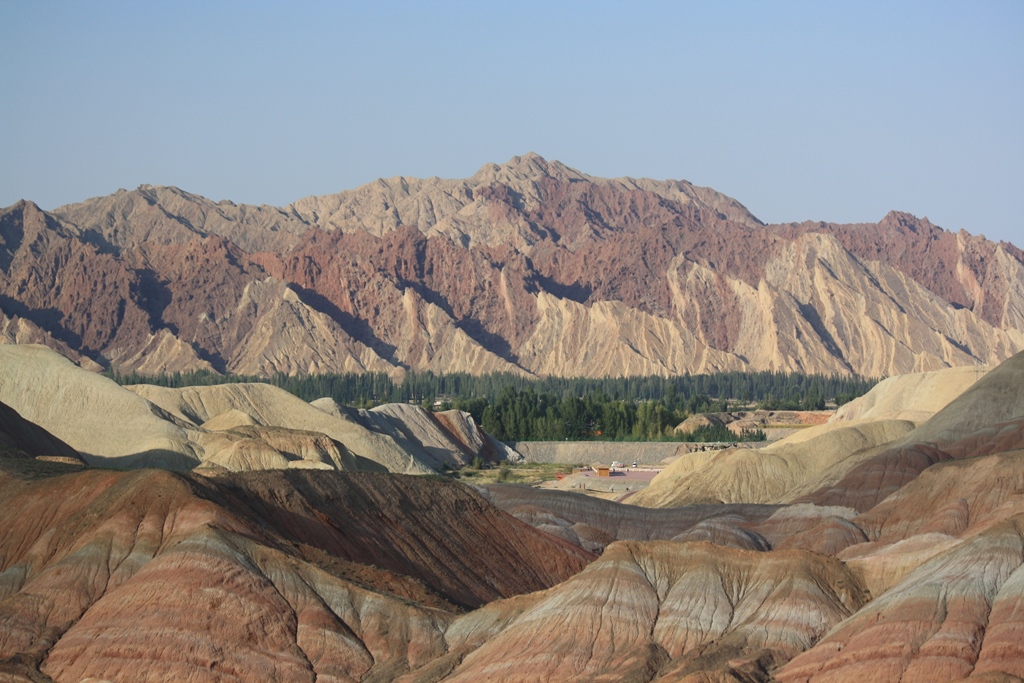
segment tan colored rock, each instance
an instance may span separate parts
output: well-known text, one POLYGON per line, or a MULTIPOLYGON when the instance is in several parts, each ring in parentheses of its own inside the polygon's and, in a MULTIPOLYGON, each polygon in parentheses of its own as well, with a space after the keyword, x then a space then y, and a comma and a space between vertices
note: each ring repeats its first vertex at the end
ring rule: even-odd
POLYGON ((340 194, 306 198, 282 209, 215 202, 177 189, 145 186, 46 213, 23 201, 0 214, 0 290, 14 312, 80 355, 129 370, 205 369, 236 372, 416 371, 611 376, 740 370, 775 370, 884 376, 1001 361, 1024 348, 1024 252, 1012 245, 945 230, 907 214, 891 213, 876 225, 812 223, 764 226, 734 199, 683 181, 596 178, 532 154, 485 167, 467 180, 391 178, 340 194))
POLYGON ((532 335, 517 351, 521 364, 536 374, 563 376, 624 376, 680 374, 687 371, 696 373, 743 369, 746 365, 741 360, 710 348, 673 321, 643 313, 618 302, 599 302, 589 307, 541 292, 537 297, 539 321, 532 335))
POLYGON ((225 362, 233 373, 251 375, 269 375, 279 371, 288 374, 318 374, 329 373, 396 372, 395 366, 379 357, 373 350, 356 341, 331 317, 305 304, 297 293, 285 283, 272 278, 250 282, 243 291, 232 316, 226 320, 229 325, 243 320, 248 327, 225 362))
MULTIPOLYGON (((9 401, 15 410, 75 448, 91 464, 125 467, 160 467, 189 470, 204 462, 234 470, 289 467, 389 470, 414 473, 431 473, 439 461, 425 451, 411 454, 386 434, 375 433, 348 416, 331 416, 279 388, 263 384, 233 384, 175 390, 148 385, 125 388, 99 375, 85 371, 44 346, 0 345, 0 401, 9 401)), ((463 446, 453 443, 453 448, 461 453, 463 446)))
POLYGON ((188 681, 258 680, 309 681, 391 680, 447 654, 444 632, 459 612, 453 601, 466 606, 548 587, 581 570, 590 557, 502 514, 464 486, 419 478, 347 477, 338 473, 277 472, 204 478, 149 470, 137 472, 89 471, 35 482, 0 475, 0 659, 15 666, 27 680, 38 680, 41 672, 56 682, 89 680, 188 681), (440 520, 454 522, 455 534, 440 531, 440 520))
POLYGON ((403 448, 421 452, 425 462, 431 462, 434 467, 449 466, 455 467, 466 465, 483 452, 483 441, 478 435, 474 443, 465 443, 459 440, 458 436, 447 428, 447 424, 438 419, 437 415, 418 406, 406 404, 386 404, 369 410, 359 411, 360 417, 375 431, 391 435, 403 448))
POLYGON ((324 434, 280 428, 251 425, 234 427, 224 431, 201 435, 199 439, 204 449, 204 465, 216 465, 231 471, 244 471, 295 468, 338 470, 346 469, 346 460, 351 461, 351 457, 345 450, 324 434))
POLYGON ((838 479, 858 463, 872 456, 913 429, 913 423, 899 420, 880 420, 855 423, 828 424, 804 429, 792 436, 759 449, 737 448, 682 456, 657 475, 648 487, 628 499, 630 504, 652 507, 666 507, 700 503, 783 503, 819 488, 826 482, 838 479))
POLYGON ((1021 388, 1024 384, 1024 353, 1018 353, 1000 364, 952 401, 908 437, 908 442, 933 442, 941 445, 955 442, 991 425, 1024 417, 1024 392, 1021 388))
POLYGON ((928 467, 948 460, 974 457, 1024 447, 1024 394, 1020 388, 1024 379, 1024 355, 1018 354, 998 366, 889 449, 859 463, 840 479, 806 495, 798 500, 821 504, 850 506, 865 512, 917 476, 928 467))
POLYGON ((48 332, 29 320, 15 316, 8 317, 0 309, 0 344, 21 344, 26 345, 35 344, 47 346, 85 369, 96 372, 102 371, 102 367, 90 358, 83 356, 66 344, 57 340, 48 332))
POLYGON ((581 495, 575 493, 513 485, 496 484, 482 487, 485 496, 499 508, 532 525, 565 538, 576 545, 592 551, 602 549, 615 540, 706 540, 736 547, 765 550, 768 546, 758 534, 763 524, 780 512, 776 506, 758 505, 696 505, 664 509, 643 508, 581 495))
POLYGON ((396 330, 392 337, 397 341, 395 354, 400 361, 418 370, 440 373, 465 372, 472 374, 484 374, 494 372, 507 372, 515 374, 524 374, 523 369, 501 358, 472 338, 442 309, 435 304, 424 300, 410 288, 405 290, 400 299, 400 309, 394 311, 396 330))
POLYGON ((329 195, 310 197, 294 203, 288 208, 312 223, 331 229, 347 231, 364 231, 380 236, 403 225, 411 225, 425 233, 435 232, 448 235, 459 241, 464 235, 479 245, 498 246, 511 243, 527 249, 537 237, 525 222, 494 226, 493 213, 480 198, 480 189, 503 184, 515 192, 526 209, 537 209, 544 200, 542 185, 545 180, 564 182, 586 181, 621 192, 641 190, 684 204, 692 204, 726 214, 733 220, 758 227, 761 223, 736 201, 707 188, 696 187, 685 181, 658 181, 632 178, 606 179, 592 177, 555 161, 548 162, 534 153, 513 157, 506 165, 488 164, 467 180, 423 179, 400 177, 378 180, 355 190, 329 195))
POLYGON ((250 415, 240 410, 234 409, 228 409, 212 417, 200 425, 204 429, 210 431, 222 431, 229 430, 236 427, 255 425, 259 423, 250 415))
POLYGON ((82 203, 63 206, 53 211, 58 217, 79 228, 96 230, 109 244, 124 247, 143 242, 154 242, 166 244, 182 243, 205 234, 220 235, 251 251, 290 247, 309 226, 280 208, 263 206, 237 205, 229 201, 214 202, 206 198, 171 187, 141 185, 135 190, 119 190, 112 195, 90 199, 82 203))
POLYGON ((847 472, 839 481, 799 498, 796 502, 810 502, 822 505, 841 505, 851 507, 862 512, 867 512, 929 468, 940 463, 1015 450, 1024 447, 1024 417, 984 428, 952 444, 943 444, 941 449, 929 443, 911 443, 890 448, 858 464, 847 472))
POLYGON ((832 422, 872 419, 906 419, 919 423, 924 422, 959 396, 988 372, 989 368, 965 366, 920 373, 902 374, 884 379, 864 395, 840 407, 832 418, 832 422))
POLYGON ((1024 415, 1024 354, 1017 354, 977 381, 963 368, 913 375, 880 383, 848 410, 823 425, 808 428, 759 450, 736 448, 697 458, 685 455, 660 473, 649 487, 628 499, 631 504, 661 507, 702 502, 762 503, 803 502, 851 507, 864 512, 918 475, 925 468, 955 456, 940 449, 952 447, 961 458, 981 454, 977 448, 1000 441, 1004 448, 1019 448, 1017 434, 1024 441, 1024 432, 1007 420, 1024 415), (923 424, 885 416, 922 417, 936 410, 923 424), (952 388, 944 388, 943 376, 949 377, 952 388), (853 415, 866 415, 855 421, 853 415))
MULTIPOLYGON (((764 666, 785 661, 812 644, 864 602, 856 580, 836 561, 799 551, 762 553, 725 548, 705 543, 622 542, 610 545, 602 557, 577 576, 543 594, 531 604, 511 604, 518 615, 492 620, 492 632, 480 648, 467 655, 446 681, 456 682, 487 679, 509 681, 558 680, 563 681, 648 680, 657 675, 673 681, 694 670, 713 676, 765 675, 764 666)), ((458 634, 464 633, 459 620, 450 628, 458 634)), ((477 615, 463 618, 481 628, 477 615)))
POLYGON ((251 417, 257 425, 320 433, 344 445, 348 452, 341 454, 345 469, 359 469, 360 458, 365 466, 379 465, 390 471, 413 473, 429 473, 433 471, 429 465, 417 461, 413 455, 405 451, 389 436, 372 432, 362 425, 350 419, 334 416, 316 408, 283 390, 266 384, 224 384, 173 389, 148 385, 134 385, 128 389, 152 402, 180 420, 192 423, 197 426, 227 411, 236 410, 251 417))
POLYGON ((187 421, 176 421, 155 405, 105 378, 82 369, 48 348, 40 346, 0 345, 0 400, 10 405, 25 418, 41 426, 77 450, 89 463, 123 466, 155 466, 189 470, 201 461, 200 455, 190 439, 187 421))
POLYGON ((697 414, 688 418, 675 427, 674 431, 688 433, 692 432, 698 428, 720 426, 726 424, 726 421, 716 414, 706 415, 708 414, 697 414))
POLYGON ((147 338, 135 352, 130 355, 116 356, 112 358, 121 372, 133 371, 143 375, 150 374, 202 371, 215 372, 214 368, 208 361, 201 359, 192 346, 184 342, 167 329, 162 329, 147 338))
POLYGON ((1022 625, 1020 610, 1024 555, 1024 531, 1020 514, 942 553, 912 571, 905 579, 843 622, 814 647, 795 658, 774 676, 785 683, 800 681, 883 680, 920 681, 957 680, 972 673, 997 672, 1024 677, 1024 661, 1018 636, 1022 625))
POLYGON ((73 448, 38 425, 24 418, 15 410, 0 401, 0 457, 40 457, 77 464, 84 464, 80 454, 73 448))

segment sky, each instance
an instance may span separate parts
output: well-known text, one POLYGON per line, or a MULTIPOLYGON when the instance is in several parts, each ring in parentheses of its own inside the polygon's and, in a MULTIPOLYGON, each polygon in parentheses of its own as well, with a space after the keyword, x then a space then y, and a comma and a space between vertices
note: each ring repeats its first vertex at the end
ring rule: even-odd
POLYGON ((351 189, 381 176, 467 178, 483 165, 532 151, 596 176, 685 179, 735 197, 763 221, 876 222, 892 209, 910 212, 946 228, 1024 244, 1024 2, 1013 0, 862 2, 442 2, 0 2, 0 207, 25 197, 48 209, 142 184, 173 185, 216 200, 283 205, 303 197, 351 189))

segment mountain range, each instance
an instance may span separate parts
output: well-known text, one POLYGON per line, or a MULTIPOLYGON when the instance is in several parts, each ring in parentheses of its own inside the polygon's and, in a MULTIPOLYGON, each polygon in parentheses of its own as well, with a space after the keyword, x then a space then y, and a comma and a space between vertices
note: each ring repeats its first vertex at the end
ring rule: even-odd
POLYGON ((679 455, 646 488, 618 502, 569 491, 508 484, 473 487, 447 477, 386 473, 384 469, 424 473, 431 462, 463 463, 484 442, 471 438, 472 422, 406 404, 350 413, 320 399, 308 405, 270 385, 240 384, 174 389, 145 385, 122 388, 39 346, 0 348, 0 679, 14 683, 167 680, 218 683, 244 680, 433 683, 634 681, 638 683, 909 681, 991 683, 1024 679, 1024 352, 987 371, 955 368, 888 378, 829 418, 762 449, 737 447, 679 455), (164 471, 153 444, 176 438, 199 464, 190 471, 164 471), (117 448, 134 451, 136 470, 119 470, 117 448))
POLYGON ((1024 252, 1012 244, 947 230, 905 213, 892 212, 876 224, 843 225, 819 222, 765 225, 736 200, 687 182, 596 178, 531 153, 502 165, 488 164, 467 180, 385 178, 348 192, 307 198, 282 208, 217 202, 171 187, 143 186, 47 211, 26 200, 0 211, 0 338, 11 343, 44 343, 84 366, 150 374, 201 369, 242 374, 423 371, 575 376, 669 375, 727 370, 769 370, 885 376, 954 366, 998 363, 1024 348, 1024 252))

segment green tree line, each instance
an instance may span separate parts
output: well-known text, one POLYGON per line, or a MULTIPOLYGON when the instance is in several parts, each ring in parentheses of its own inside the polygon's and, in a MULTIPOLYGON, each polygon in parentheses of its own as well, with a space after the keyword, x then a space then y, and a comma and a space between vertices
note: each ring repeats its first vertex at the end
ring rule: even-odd
MULTIPOLYGON (((530 440, 585 440, 646 441, 665 440, 688 441, 717 441, 764 440, 765 436, 761 430, 753 430, 737 435, 723 425, 699 427, 691 432, 676 432, 675 427, 694 412, 707 412, 730 408, 729 403, 698 396, 687 399, 676 398, 637 401, 610 399, 604 392, 589 394, 582 398, 571 396, 562 398, 550 393, 536 393, 530 388, 521 391, 507 386, 494 402, 485 404, 479 418, 482 429, 501 440, 511 441, 530 440)), ((456 401, 453 406, 472 412, 480 407, 469 402, 456 401)))
POLYGON ((265 382, 279 387, 307 401, 329 396, 342 405, 364 408, 391 402, 416 402, 428 407, 455 408, 467 411, 489 433, 502 440, 623 439, 642 440, 677 438, 693 441, 737 440, 732 435, 709 427, 694 435, 676 435, 671 430, 688 415, 751 407, 767 409, 822 409, 831 404, 839 405, 866 392, 877 380, 849 376, 767 372, 748 373, 734 372, 669 377, 577 378, 530 378, 503 372, 477 376, 461 373, 442 375, 409 371, 402 382, 395 382, 385 373, 302 375, 275 374, 269 377, 218 374, 204 371, 151 376, 111 371, 107 376, 121 384, 147 383, 174 388, 235 382, 265 382))

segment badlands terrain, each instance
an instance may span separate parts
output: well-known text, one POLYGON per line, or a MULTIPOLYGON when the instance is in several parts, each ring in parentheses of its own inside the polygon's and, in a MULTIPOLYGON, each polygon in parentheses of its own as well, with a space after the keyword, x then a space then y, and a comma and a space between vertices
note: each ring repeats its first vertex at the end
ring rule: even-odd
MULTIPOLYGON (((0 682, 267 681, 337 683, 523 681, 710 683, 714 682, 1024 681, 1024 251, 894 211, 875 224, 763 224, 733 198, 681 181, 596 178, 531 153, 458 180, 395 178, 277 208, 212 201, 175 188, 143 186, 45 212, 27 200, 0 211, 0 682), (514 464, 524 455, 483 432, 468 413, 392 403, 361 411, 322 397, 309 403, 270 384, 255 382, 176 388, 111 382, 100 370, 148 375, 196 370, 250 375, 382 372, 399 381, 409 370, 574 377, 670 376, 721 370, 793 371, 884 378, 868 393, 766 445, 681 452, 644 488, 616 501, 521 485, 470 486, 455 476, 470 463, 514 464)), ((574 455, 587 444, 547 445, 574 455)))
POLYGON ((400 377, 404 370, 565 376, 672 375, 726 370, 773 370, 880 377, 952 366, 998 363, 1024 348, 1024 251, 963 232, 953 233, 905 213, 892 212, 876 224, 842 225, 818 222, 765 226, 736 200, 687 182, 597 178, 529 153, 460 180, 391 178, 333 195, 310 197, 281 208, 217 202, 171 187, 143 186, 47 211, 26 200, 0 211, 0 337, 12 342, 46 344, 85 366, 154 373, 203 369, 244 374, 381 371, 400 377))
POLYGON ((121 387, 41 346, 6 345, 0 356, 0 681, 688 681, 1020 681, 1024 672, 1024 353, 990 369, 952 368, 889 378, 821 423, 760 449, 734 448, 683 455, 625 504, 559 491, 500 484, 476 488, 430 473, 477 457, 498 460, 515 457, 459 413, 435 414, 402 404, 358 412, 321 399, 308 404, 269 385, 247 384, 172 389, 150 386, 121 387))

